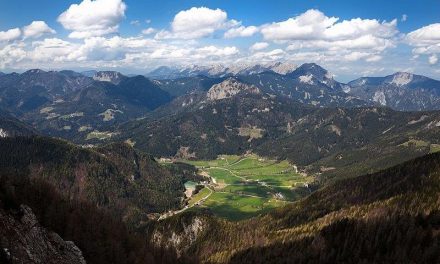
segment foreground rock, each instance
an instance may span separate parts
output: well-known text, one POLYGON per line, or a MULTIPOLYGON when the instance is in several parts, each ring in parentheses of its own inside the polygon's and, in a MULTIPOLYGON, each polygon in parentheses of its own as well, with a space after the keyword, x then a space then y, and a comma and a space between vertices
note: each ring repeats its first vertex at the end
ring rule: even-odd
POLYGON ((0 230, 0 263, 34 263, 81 264, 86 263, 79 248, 71 241, 65 241, 57 234, 48 230, 41 226, 33 212, 29 207, 22 205, 19 210, 6 211, 0 208, 0 223, 2 223, 0 230))

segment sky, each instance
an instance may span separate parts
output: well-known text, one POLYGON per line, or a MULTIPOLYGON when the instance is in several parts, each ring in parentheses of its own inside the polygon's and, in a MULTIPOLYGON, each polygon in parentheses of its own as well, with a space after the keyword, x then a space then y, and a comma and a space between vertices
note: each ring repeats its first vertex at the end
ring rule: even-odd
POLYGON ((33 68, 52 70, 68 69, 75 70, 116 70, 125 73, 145 73, 159 66, 173 66, 222 64, 227 65, 265 63, 281 61, 297 64, 315 62, 328 69, 339 81, 346 81, 363 76, 382 76, 399 71, 411 72, 440 79, 440 1, 408 0, 385 1, 371 0, 346 1, 312 0, 283 1, 277 0, 266 1, 232 0, 163 0, 159 1, 139 0, 28 0, 10 1, 0 0, 0 71, 7 72, 16 71, 20 72, 33 68))

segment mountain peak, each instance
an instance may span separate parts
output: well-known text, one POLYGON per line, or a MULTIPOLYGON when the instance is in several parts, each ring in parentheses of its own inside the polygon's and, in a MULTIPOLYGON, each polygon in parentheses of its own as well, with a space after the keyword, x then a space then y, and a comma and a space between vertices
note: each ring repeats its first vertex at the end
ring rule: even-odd
POLYGON ((38 74, 45 73, 47 72, 40 69, 31 69, 23 73, 26 74, 38 74))
POLYGON ((392 79, 388 82, 391 84, 393 84, 397 86, 403 86, 408 84, 412 81, 414 76, 412 73, 402 72, 396 72, 395 74, 391 75, 392 79))
POLYGON ((99 81, 110 82, 114 84, 118 84, 120 83, 122 79, 126 78, 127 77, 118 72, 114 71, 99 71, 94 74, 93 77, 94 80, 99 81))
POLYGON ((230 77, 222 82, 214 85, 208 90, 207 95, 208 100, 214 101, 232 97, 244 91, 250 93, 259 95, 260 91, 257 87, 243 83, 234 78, 230 77))

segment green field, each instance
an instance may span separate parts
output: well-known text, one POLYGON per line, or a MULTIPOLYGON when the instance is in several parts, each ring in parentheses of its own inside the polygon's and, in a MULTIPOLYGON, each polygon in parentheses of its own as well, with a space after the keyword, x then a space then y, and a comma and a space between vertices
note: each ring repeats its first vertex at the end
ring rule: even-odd
POLYGON ((307 195, 310 191, 305 187, 313 178, 298 173, 295 167, 290 164, 286 161, 279 161, 264 159, 255 155, 238 156, 234 155, 221 155, 216 160, 200 161, 202 160, 194 161, 184 160, 184 162, 194 165, 202 172, 211 177, 211 183, 191 198, 188 205, 195 208, 209 208, 215 215, 232 220, 238 220, 248 218, 269 210, 289 203, 307 195), (206 200, 199 201, 210 193, 209 189, 213 191, 206 200))

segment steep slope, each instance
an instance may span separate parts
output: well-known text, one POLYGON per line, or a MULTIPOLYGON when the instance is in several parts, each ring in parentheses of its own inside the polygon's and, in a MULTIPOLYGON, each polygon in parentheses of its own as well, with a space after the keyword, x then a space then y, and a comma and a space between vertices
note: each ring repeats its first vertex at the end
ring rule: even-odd
POLYGON ((195 175, 190 170, 182 171, 177 168, 171 170, 157 164, 151 156, 136 151, 126 144, 115 144, 93 149, 85 149, 60 140, 41 137, 32 137, 28 138, 19 137, 0 139, 0 175, 23 177, 28 176, 34 178, 47 180, 58 190, 72 199, 85 200, 104 208, 110 208, 128 223, 133 226, 139 226, 148 219, 148 214, 161 212, 181 206, 184 196, 184 183, 189 176, 190 180, 195 175))
POLYGON ((364 100, 372 102, 398 110, 405 111, 438 110, 440 109, 440 81, 434 80, 427 77, 404 72, 400 72, 384 77, 365 77, 349 82, 350 89, 349 93, 359 97, 364 100))
POLYGON ((0 261, 3 263, 49 263, 54 264, 58 263, 63 264, 84 264, 86 263, 79 248, 72 241, 65 241, 57 234, 42 227, 29 207, 23 205, 19 209, 11 211, 11 210, 6 211, 0 207, 0 219, 2 226, 0 233, 1 240, 0 245, 2 249, 0 253, 0 261))
POLYGON ((377 173, 336 182, 314 193, 305 199, 256 218, 236 223, 232 223, 213 218, 208 215, 189 213, 168 219, 156 226, 153 241, 160 245, 175 248, 182 254, 198 255, 202 262, 239 263, 282 263, 286 262, 305 263, 334 263, 338 262, 363 263, 405 262, 422 263, 437 263, 440 259, 439 251, 440 247, 440 213, 438 209, 440 205, 440 154, 437 153, 418 158, 377 173), (184 235, 193 237, 181 244, 175 239, 184 235), (173 233, 174 240, 170 239, 173 233))
POLYGON ((24 123, 15 118, 9 113, 0 109, 0 137, 28 136, 32 135, 37 133, 31 126, 24 123))
POLYGON ((1 175, 0 180, 0 217, 2 225, 0 232, 0 247, 0 263, 80 263, 103 264, 109 263, 120 264, 143 263, 176 263, 175 255, 171 252, 156 248, 145 241, 144 234, 130 231, 113 210, 106 210, 99 208, 92 202, 68 198, 65 193, 60 192, 50 183, 40 178, 9 176, 1 175))
POLYGON ((284 98, 273 98, 269 95, 260 93, 258 89, 253 86, 228 79, 222 83, 214 86, 204 95, 185 97, 185 101, 178 100, 181 104, 179 110, 170 115, 166 115, 156 120, 146 119, 127 123, 118 130, 123 138, 131 138, 137 148, 144 149, 148 148, 150 152, 160 156, 172 156, 188 147, 196 158, 212 158, 221 153, 238 153, 251 149, 263 141, 263 137, 279 135, 284 132, 276 126, 286 126, 289 120, 293 120, 300 117, 302 113, 310 111, 307 107, 303 107, 284 98))

